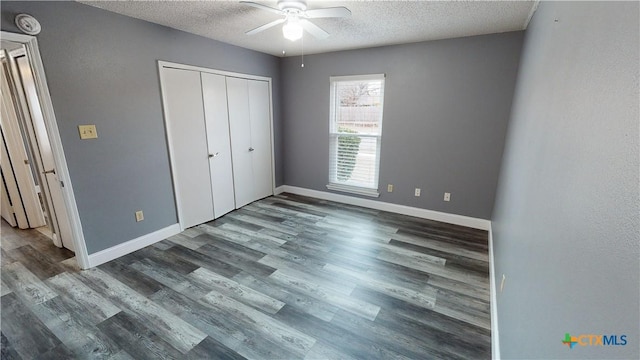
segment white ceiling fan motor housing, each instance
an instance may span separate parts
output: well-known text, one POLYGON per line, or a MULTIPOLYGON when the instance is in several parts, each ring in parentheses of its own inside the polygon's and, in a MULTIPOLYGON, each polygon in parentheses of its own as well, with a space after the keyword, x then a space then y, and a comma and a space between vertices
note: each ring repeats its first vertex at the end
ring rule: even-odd
POLYGON ((282 11, 289 12, 303 12, 307 9, 306 1, 285 0, 283 1, 278 1, 278 6, 282 11))

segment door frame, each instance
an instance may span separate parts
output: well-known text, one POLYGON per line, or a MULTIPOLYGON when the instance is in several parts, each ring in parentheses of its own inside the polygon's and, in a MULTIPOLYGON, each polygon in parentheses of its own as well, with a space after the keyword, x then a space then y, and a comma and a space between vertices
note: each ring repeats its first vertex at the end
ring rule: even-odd
POLYGON ((79 266, 83 269, 89 269, 90 265, 83 232, 78 210, 66 160, 50 95, 43 65, 38 46, 37 39, 33 36, 1 31, 2 39, 24 45, 34 78, 37 93, 42 111, 44 121, 51 146, 57 173, 60 181, 64 183, 62 187, 62 193, 72 234, 72 241, 74 245, 75 256, 79 266))
POLYGON ((176 203, 176 209, 178 216, 178 220, 181 231, 185 230, 181 217, 180 210, 178 206, 179 200, 179 196, 176 184, 177 180, 174 171, 174 152, 171 140, 171 135, 167 126, 167 116, 168 112, 166 108, 167 103, 165 98, 163 69, 167 68, 208 73, 218 75, 252 80, 267 81, 269 90, 270 118, 271 167, 272 177, 272 194, 275 194, 275 156, 274 137, 273 114, 273 101, 272 78, 263 76, 239 73, 213 69, 204 67, 183 64, 160 60, 158 60, 158 70, 160 82, 163 111, 163 116, 165 124, 165 130, 167 138, 167 143, 169 152, 170 164, 172 171, 172 175, 174 195, 176 203))

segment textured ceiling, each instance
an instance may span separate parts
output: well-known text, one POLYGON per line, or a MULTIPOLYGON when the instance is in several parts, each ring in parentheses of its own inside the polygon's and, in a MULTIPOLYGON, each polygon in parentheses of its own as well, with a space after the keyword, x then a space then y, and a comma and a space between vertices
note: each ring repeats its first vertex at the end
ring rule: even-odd
MULTIPOLYGON (((308 9, 336 6, 345 6, 351 10, 353 16, 343 19, 312 19, 314 23, 331 34, 327 39, 319 40, 304 34, 304 54, 310 54, 360 48, 514 31, 525 29, 537 2, 533 1, 313 1, 307 1, 308 9)), ((292 42, 283 38, 280 24, 253 36, 244 35, 247 31, 281 17, 276 14, 241 4, 237 1, 79 1, 86 4, 124 15, 144 20, 246 48, 278 56, 300 55, 303 41, 292 42)), ((277 1, 255 1, 268 6, 277 7, 277 1)))

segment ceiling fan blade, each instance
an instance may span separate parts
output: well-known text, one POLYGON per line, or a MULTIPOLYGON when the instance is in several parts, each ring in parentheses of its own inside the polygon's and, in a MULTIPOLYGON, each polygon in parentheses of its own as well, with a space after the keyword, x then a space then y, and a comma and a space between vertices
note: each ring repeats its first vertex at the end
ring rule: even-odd
POLYGON ((258 3, 247 1, 240 1, 241 4, 249 5, 250 6, 260 9, 268 11, 281 15, 284 13, 279 9, 274 8, 263 5, 258 3))
POLYGON ((282 23, 286 21, 283 17, 282 19, 278 19, 274 21, 268 23, 246 32, 247 35, 253 35, 260 32, 277 25, 282 23))
POLYGON ((337 17, 347 17, 351 16, 351 11, 345 7, 332 7, 330 8, 324 8, 308 10, 305 12, 306 18, 316 18, 337 17))
POLYGON ((311 22, 305 19, 301 19, 300 22, 304 30, 305 30, 315 37, 319 39, 324 39, 328 37, 330 35, 327 32, 311 22))

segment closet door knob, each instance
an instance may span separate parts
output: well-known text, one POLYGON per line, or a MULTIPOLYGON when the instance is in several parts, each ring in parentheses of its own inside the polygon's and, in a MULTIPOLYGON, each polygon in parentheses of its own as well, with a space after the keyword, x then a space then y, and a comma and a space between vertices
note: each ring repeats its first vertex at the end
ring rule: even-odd
POLYGON ((249 152, 253 152, 255 149, 251 147, 247 150, 249 150, 249 152))
POLYGON ((216 154, 209 154, 208 157, 210 158, 217 157, 219 154, 219 152, 214 153, 216 154))

